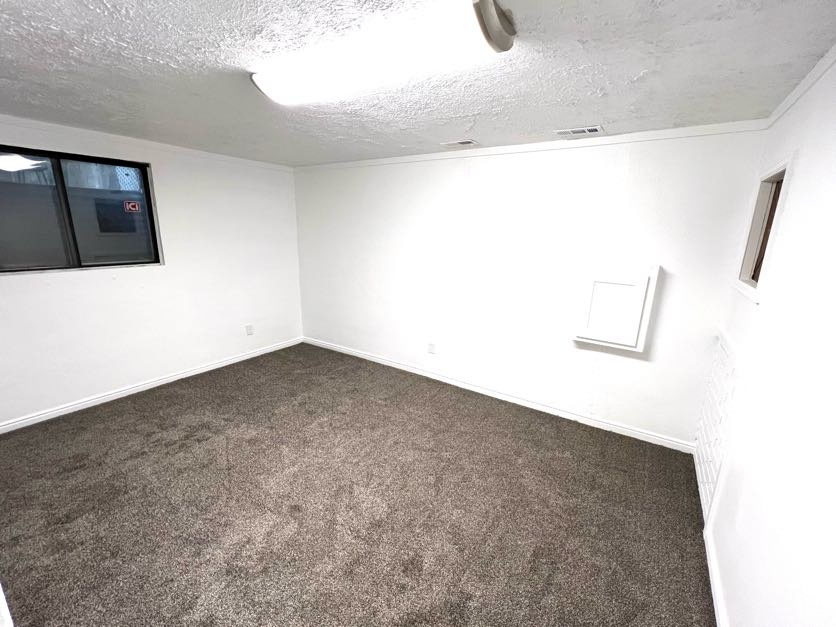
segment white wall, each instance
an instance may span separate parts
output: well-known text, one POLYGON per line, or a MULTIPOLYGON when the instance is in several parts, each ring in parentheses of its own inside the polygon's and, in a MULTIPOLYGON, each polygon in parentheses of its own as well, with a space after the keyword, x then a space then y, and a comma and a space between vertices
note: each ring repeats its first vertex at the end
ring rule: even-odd
MULTIPOLYGON (((706 534, 707 545, 715 565, 714 595, 721 600, 720 623, 743 627, 836 625, 836 574, 836 521, 836 466, 833 452, 836 415, 833 398, 836 345, 836 298, 833 293, 836 222, 836 67, 832 67, 766 134, 765 149, 759 159, 759 173, 765 173, 788 159, 792 159, 758 287, 760 305, 735 292, 724 323, 737 355, 737 392, 731 414, 728 448, 706 534)), ((751 182, 746 215, 738 227, 741 248, 754 203, 757 177, 751 182)), ((835 48, 819 66, 824 69, 836 59, 835 48)))
POLYGON ((719 317, 729 299, 727 276, 734 271, 738 225, 749 199, 762 137, 756 132, 729 132, 727 127, 646 135, 589 144, 563 143, 553 149, 482 155, 474 151, 460 155, 297 169, 297 192, 305 336, 360 351, 515 398, 566 415, 573 415, 670 445, 687 446, 692 440, 719 317), (583 281, 591 266, 619 268, 630 262, 662 265, 664 270, 648 356, 643 357, 574 345, 572 338, 579 327, 589 284, 583 281), (427 354, 427 343, 436 344, 436 355, 427 354))
POLYGON ((165 265, 13 274, 0 274, 0 429, 26 416, 36 418, 58 407, 292 340, 301 335, 296 224, 293 172, 285 168, 92 132, 0 116, 0 144, 150 162, 165 265), (246 336, 244 325, 254 324, 255 335, 246 336))
POLYGON ((7 605, 3 591, 2 586, 0 586, 0 627, 13 627, 11 616, 7 605))

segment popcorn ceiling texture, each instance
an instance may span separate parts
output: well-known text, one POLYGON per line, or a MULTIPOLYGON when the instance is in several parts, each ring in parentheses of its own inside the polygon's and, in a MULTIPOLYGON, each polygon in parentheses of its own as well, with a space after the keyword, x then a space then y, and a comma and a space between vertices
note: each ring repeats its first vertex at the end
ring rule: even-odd
POLYGON ((267 101, 250 83, 248 72, 283 51, 296 49, 338 32, 357 28, 370 14, 418 8, 423 0, 56 0, 47 3, 24 0, 3 0, 0 16, 0 112, 261 160, 296 165, 435 152, 440 142, 471 137, 488 146, 552 140, 556 128, 601 123, 610 134, 766 117, 836 41, 836 3, 831 0, 631 0, 505 0, 520 33, 513 51, 497 56, 495 64, 468 74, 439 77, 343 103, 286 109, 267 101))

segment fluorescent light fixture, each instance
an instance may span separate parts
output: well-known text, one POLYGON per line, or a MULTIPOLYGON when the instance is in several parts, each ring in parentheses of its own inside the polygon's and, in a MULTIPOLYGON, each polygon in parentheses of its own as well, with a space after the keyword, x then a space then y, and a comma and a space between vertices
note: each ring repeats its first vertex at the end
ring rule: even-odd
POLYGON ((0 154, 0 170, 11 172, 15 172, 33 169, 43 166, 46 162, 42 160, 30 160, 18 154, 0 154))
POLYGON ((351 32, 265 62, 251 77, 255 85, 272 100, 283 105, 344 101, 413 81, 453 74, 489 64, 497 58, 495 52, 509 49, 513 43, 514 32, 509 20, 493 0, 427 0, 417 9, 387 16, 376 15, 351 32))

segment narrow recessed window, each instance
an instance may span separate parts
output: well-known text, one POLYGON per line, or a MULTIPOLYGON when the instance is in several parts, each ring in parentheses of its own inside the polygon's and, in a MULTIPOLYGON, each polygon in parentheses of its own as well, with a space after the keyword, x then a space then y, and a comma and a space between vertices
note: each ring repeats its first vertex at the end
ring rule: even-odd
POLYGON ((755 288, 760 280, 761 273, 783 186, 785 171, 781 171, 761 182, 742 266, 739 278, 743 282, 755 288))
POLYGON ((145 264, 159 262, 158 244, 152 208, 147 164, 0 146, 0 272, 27 270, 145 264))

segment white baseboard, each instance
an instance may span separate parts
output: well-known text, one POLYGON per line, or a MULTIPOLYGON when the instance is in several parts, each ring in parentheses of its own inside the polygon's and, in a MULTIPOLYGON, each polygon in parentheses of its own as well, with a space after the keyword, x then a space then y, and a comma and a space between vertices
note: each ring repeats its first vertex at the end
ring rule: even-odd
POLYGON ((715 545, 710 531, 707 528, 703 533, 710 583, 717 627, 729 627, 729 623, 720 576, 719 566, 717 560, 715 545))
POLYGON ((59 416, 113 400, 197 374, 222 367, 251 358, 301 343, 304 338, 298 337, 289 340, 244 353, 189 369, 108 392, 92 396, 65 404, 53 408, 0 423, 0 433, 4 433, 59 416))
POLYGON ((694 452, 694 443, 612 421, 589 417, 459 380, 412 365, 399 362, 366 352, 309 337, 299 337, 204 365, 83 399, 0 423, 0 434, 83 409, 204 372, 304 342, 327 349, 344 353, 407 371, 502 400, 561 417, 691 454, 694 452))
POLYGON ((613 421, 585 416, 533 401, 456 379, 409 364, 398 362, 378 355, 305 336, 302 340, 308 344, 354 356, 404 370, 472 391, 550 414, 666 447, 691 454, 695 452, 695 443, 613 421))

